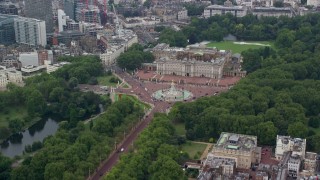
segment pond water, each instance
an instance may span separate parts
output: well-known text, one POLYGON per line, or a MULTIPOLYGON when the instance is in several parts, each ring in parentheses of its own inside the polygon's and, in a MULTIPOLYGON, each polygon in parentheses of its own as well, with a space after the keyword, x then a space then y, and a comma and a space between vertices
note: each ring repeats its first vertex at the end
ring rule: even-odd
POLYGON ((33 142, 40 141, 42 142, 45 138, 51 135, 55 134, 58 129, 58 122, 50 118, 46 119, 43 119, 39 121, 28 129, 22 132, 15 134, 11 136, 5 141, 1 144, 0 149, 1 153, 4 155, 9 157, 13 157, 17 155, 22 155, 26 145, 32 145, 33 142))

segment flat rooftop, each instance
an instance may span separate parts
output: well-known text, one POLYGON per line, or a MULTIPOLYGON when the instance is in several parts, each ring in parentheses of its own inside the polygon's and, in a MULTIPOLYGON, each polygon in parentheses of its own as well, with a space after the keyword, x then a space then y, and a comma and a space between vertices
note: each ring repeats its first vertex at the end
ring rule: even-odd
POLYGON ((249 151, 253 148, 257 147, 257 138, 258 137, 249 135, 237 134, 224 132, 222 133, 221 133, 220 137, 215 146, 217 148, 221 148, 234 150, 249 151))

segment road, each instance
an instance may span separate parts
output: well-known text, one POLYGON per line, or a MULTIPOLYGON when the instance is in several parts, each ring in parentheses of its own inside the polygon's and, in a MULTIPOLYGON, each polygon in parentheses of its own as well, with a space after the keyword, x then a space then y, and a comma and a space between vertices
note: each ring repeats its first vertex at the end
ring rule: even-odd
MULTIPOLYGON (((124 148, 124 153, 128 150, 130 145, 132 145, 135 140, 140 132, 147 126, 152 119, 153 117, 155 112, 165 112, 170 106, 170 104, 166 102, 161 102, 159 101, 155 102, 152 100, 151 93, 145 90, 145 88, 144 83, 140 82, 129 75, 118 70, 117 75, 123 79, 129 84, 130 84, 132 88, 130 89, 117 89, 114 91, 129 94, 133 94, 137 96, 143 101, 153 105, 153 107, 151 111, 143 118, 141 122, 131 133, 127 135, 123 142, 118 145, 118 148, 124 148)), ((98 180, 99 179, 114 166, 117 162, 121 153, 117 153, 115 150, 109 157, 109 158, 102 163, 102 164, 96 171, 90 179, 94 180, 98 180)))
MULTIPOLYGON (((142 101, 151 104, 153 107, 149 114, 143 118, 140 124, 128 134, 124 141, 120 143, 117 147, 120 148, 124 148, 124 153, 128 150, 130 145, 132 145, 135 140, 140 132, 149 124, 153 117, 155 112, 166 112, 170 108, 172 104, 167 102, 161 101, 153 101, 152 94, 155 90, 165 86, 170 87, 164 83, 162 85, 150 82, 145 83, 140 81, 132 76, 118 69, 115 71, 117 75, 132 87, 129 89, 114 89, 118 93, 122 93, 135 95, 142 101)), ((90 179, 94 180, 98 180, 114 166, 117 162, 121 153, 114 151, 99 167, 90 179)), ((219 92, 228 90, 224 88, 210 87, 188 87, 194 95, 194 98, 187 101, 190 101, 208 95, 215 95, 219 92)), ((183 88, 182 86, 178 88, 183 88)))

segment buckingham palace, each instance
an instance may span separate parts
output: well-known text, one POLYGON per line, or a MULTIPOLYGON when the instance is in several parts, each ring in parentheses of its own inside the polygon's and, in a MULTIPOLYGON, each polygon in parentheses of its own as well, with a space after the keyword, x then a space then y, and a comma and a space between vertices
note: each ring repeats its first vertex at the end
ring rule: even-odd
POLYGON ((152 52, 155 57, 155 61, 153 64, 156 68, 156 73, 162 75, 173 75, 195 77, 207 77, 211 78, 218 79, 222 78, 223 74, 224 68, 225 63, 231 60, 231 52, 229 51, 219 50, 215 48, 210 48, 200 45, 192 45, 185 48, 169 47, 169 45, 162 43, 153 48, 152 52))

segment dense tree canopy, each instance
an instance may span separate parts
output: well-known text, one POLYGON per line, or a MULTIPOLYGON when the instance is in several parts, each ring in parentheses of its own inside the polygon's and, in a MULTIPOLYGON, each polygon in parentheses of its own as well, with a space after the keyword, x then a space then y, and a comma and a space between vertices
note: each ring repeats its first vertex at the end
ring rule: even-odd
POLYGON ((187 131, 186 135, 188 139, 198 139, 207 141, 211 138, 218 138, 221 132, 225 131, 246 134, 258 135, 258 144, 269 145, 275 145, 276 134, 285 135, 290 135, 296 137, 307 138, 308 146, 308 150, 320 152, 320 137, 317 132, 319 129, 320 97, 317 92, 319 91, 320 83, 319 39, 320 35, 319 27, 320 14, 313 14, 305 16, 298 16, 293 18, 281 17, 279 19, 271 17, 264 17, 257 19, 252 16, 248 16, 241 18, 232 17, 228 15, 224 16, 217 16, 204 20, 194 19, 190 26, 185 28, 196 31, 203 29, 207 29, 213 24, 217 24, 239 38, 249 40, 275 40, 277 51, 266 48, 255 50, 249 50, 242 53, 244 58, 243 69, 252 72, 229 91, 218 96, 212 97, 206 97, 191 103, 183 104, 179 103, 174 106, 169 116, 175 121, 185 123, 185 127, 187 131), (191 29, 196 24, 201 28, 191 29), (262 31, 252 31, 256 28, 262 31))
POLYGON ((142 63, 150 63, 154 61, 154 57, 152 53, 148 52, 143 52, 143 46, 142 46, 138 44, 134 44, 133 46, 129 48, 127 52, 123 53, 118 57, 117 62, 118 66, 124 69, 125 68, 128 70, 134 70, 138 68, 140 68, 142 63))
POLYGON ((17 107, 23 107, 27 109, 28 117, 17 119, 18 118, 8 119, 9 129, 6 127, 1 127, 0 139, 6 138, 11 133, 20 131, 27 126, 37 117, 41 117, 46 115, 53 116, 67 120, 73 123, 69 123, 70 127, 76 126, 77 122, 99 112, 99 104, 104 105, 109 103, 99 96, 91 92, 85 93, 80 91, 76 88, 79 83, 87 83, 91 77, 95 77, 101 75, 103 72, 103 68, 99 58, 92 56, 85 56, 81 57, 62 57, 61 60, 71 62, 71 64, 65 66, 50 74, 44 73, 38 76, 31 77, 25 80, 25 87, 19 87, 12 84, 8 84, 8 91, 0 92, 0 107, 4 112, 17 107))
POLYGON ((181 155, 178 150, 174 145, 176 145, 174 140, 172 140, 176 138, 175 133, 174 127, 170 121, 166 116, 162 114, 158 114, 152 121, 148 127, 148 128, 144 130, 135 143, 136 152, 129 153, 122 156, 119 162, 112 170, 104 179, 110 180, 127 179, 161 179, 159 180, 174 179, 179 180, 186 179, 182 170, 177 162, 178 162, 181 157, 181 155))
MULTIPOLYGON (((143 112, 140 106, 135 105, 134 102, 125 98, 107 107, 107 111, 93 121, 93 128, 87 128, 88 124, 80 122, 74 128, 70 129, 64 124, 68 122, 61 122, 58 132, 53 136, 46 138, 43 144, 44 147, 33 156, 25 160, 20 167, 14 169, 11 173, 11 180, 26 179, 80 179, 84 179, 89 175, 89 171, 93 172, 100 162, 106 158, 113 149, 115 141, 119 142, 123 135, 123 131, 129 131, 136 122, 139 121, 139 116, 142 116, 143 112), (106 129, 100 131, 99 129, 106 129)), ((0 156, 0 178, 2 174, 1 167, 3 162, 0 156)))

